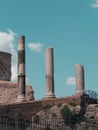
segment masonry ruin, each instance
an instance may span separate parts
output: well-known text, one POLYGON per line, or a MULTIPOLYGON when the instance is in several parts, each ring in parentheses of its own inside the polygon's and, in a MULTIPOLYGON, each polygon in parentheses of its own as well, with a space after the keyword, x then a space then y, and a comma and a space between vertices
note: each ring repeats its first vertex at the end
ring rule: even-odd
MULTIPOLYGON (((20 38, 19 36, 18 45, 18 73, 17 78, 18 76, 18 81, 17 85, 15 85, 9 80, 11 80, 11 54, 5 52, 1 52, 0 50, 0 81, 1 79, 0 83, 4 85, 3 82, 5 83, 5 81, 9 81, 10 85, 12 83, 14 88, 14 86, 17 86, 17 96, 14 97, 16 97, 15 100, 13 99, 14 102, 26 102, 26 91, 25 76, 26 78, 25 71, 25 36, 21 36, 20 38)), ((46 51, 46 93, 44 98, 42 99, 56 98, 55 93, 54 76, 54 49, 52 48, 47 48, 46 51)), ((84 95, 85 93, 84 73, 84 69, 83 65, 79 64, 76 64, 76 94, 80 95, 84 95)), ((32 94, 30 100, 34 101, 34 92, 32 87, 32 94)), ((7 85, 6 83, 5 85, 7 85)), ((14 92, 14 89, 13 90, 14 92)))
MULTIPOLYGON (((73 95, 68 97, 56 98, 55 94, 54 75, 54 49, 52 48, 47 48, 46 51, 46 91, 45 96, 43 99, 37 100, 34 99, 34 91, 32 86, 28 85, 25 84, 25 79, 26 75, 25 70, 25 38, 26 37, 22 36, 19 38, 18 45, 18 64, 17 62, 18 69, 18 73, 17 78, 18 76, 18 82, 16 83, 12 83, 11 80, 11 54, 5 52, 1 52, 0 50, 0 121, 2 120, 6 122, 4 123, 7 123, 6 127, 4 125, 4 128, 5 129, 1 129, 2 127, 1 123, 0 126, 0 130, 8 130, 10 129, 6 129, 9 127, 7 121, 13 118, 14 119, 14 123, 13 124, 18 121, 19 117, 17 116, 22 113, 23 115, 22 122, 23 120, 22 125, 23 125, 25 119, 30 121, 31 123, 32 121, 32 117, 37 113, 43 109, 45 109, 46 106, 57 106, 58 108, 63 104, 68 104, 73 106, 74 108, 77 106, 76 110, 75 108, 74 110, 74 112, 78 110, 78 114, 84 114, 84 108, 90 104, 95 104, 97 103, 97 99, 96 97, 94 98, 91 97, 85 93, 84 69, 83 65, 79 64, 76 64, 76 93, 73 95), (83 107, 83 111, 82 111, 82 107, 83 107), (77 109, 80 108, 81 108, 81 109, 77 109), (11 115, 10 113, 11 111, 11 115)), ((24 130, 24 127, 19 126, 19 129, 16 128, 16 130, 24 130)), ((14 124, 12 129, 12 122, 11 124, 11 130, 14 130, 14 124)), ((26 130, 28 130, 27 126, 26 125, 26 130)), ((30 129, 32 127, 31 125, 30 129)))
POLYGON ((17 74, 18 79, 18 83, 15 83, 11 82, 11 54, 5 52, 1 52, 0 50, 0 104, 8 104, 27 101, 27 102, 29 101, 33 101, 34 99, 34 92, 32 86, 29 85, 25 85, 25 38, 26 37, 22 36, 19 38, 18 47, 18 75, 17 74))
POLYGON ((0 80, 10 81, 11 79, 11 54, 4 52, 0 51, 0 80))

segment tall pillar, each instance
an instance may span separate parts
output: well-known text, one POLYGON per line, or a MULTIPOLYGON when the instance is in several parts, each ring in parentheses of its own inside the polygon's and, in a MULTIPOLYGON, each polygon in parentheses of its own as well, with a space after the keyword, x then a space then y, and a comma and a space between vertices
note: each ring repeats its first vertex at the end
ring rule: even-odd
POLYGON ((19 38, 18 49, 18 89, 19 87, 18 96, 18 101, 25 101, 26 100, 25 97, 25 38, 26 37, 22 36, 19 38))
POLYGON ((84 82, 84 67, 82 65, 78 64, 76 64, 76 93, 79 94, 84 94, 85 89, 84 82))
POLYGON ((47 48, 46 51, 46 98, 54 98, 55 97, 54 92, 54 61, 53 57, 54 59, 53 54, 53 48, 47 48))

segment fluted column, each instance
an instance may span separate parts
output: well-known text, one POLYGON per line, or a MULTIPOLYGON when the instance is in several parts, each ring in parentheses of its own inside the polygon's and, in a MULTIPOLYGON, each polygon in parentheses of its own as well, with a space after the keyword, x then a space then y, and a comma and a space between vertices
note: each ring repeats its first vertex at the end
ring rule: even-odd
POLYGON ((18 89, 19 87, 18 96, 18 101, 24 101, 25 99, 25 38, 26 37, 22 36, 19 38, 18 49, 18 89))
POLYGON ((54 98, 55 97, 54 92, 54 61, 53 52, 53 48, 47 48, 46 51, 46 98, 54 98))
POLYGON ((76 93, 79 94, 84 94, 85 89, 84 82, 84 67, 82 65, 78 64, 76 64, 76 93))

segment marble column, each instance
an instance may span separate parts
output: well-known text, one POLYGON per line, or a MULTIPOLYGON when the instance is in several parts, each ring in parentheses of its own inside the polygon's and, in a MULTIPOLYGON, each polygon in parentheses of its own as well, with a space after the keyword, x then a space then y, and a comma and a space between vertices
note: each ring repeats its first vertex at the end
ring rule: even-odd
POLYGON ((47 48, 46 51, 46 98, 54 98, 55 97, 54 92, 54 61, 53 52, 53 48, 47 48))
POLYGON ((26 100, 25 95, 25 38, 26 37, 22 36, 19 38, 18 49, 18 89, 19 87, 18 96, 18 101, 25 101, 26 100))
POLYGON ((84 94, 85 89, 84 82, 84 67, 82 65, 78 64, 76 64, 76 94, 84 94))

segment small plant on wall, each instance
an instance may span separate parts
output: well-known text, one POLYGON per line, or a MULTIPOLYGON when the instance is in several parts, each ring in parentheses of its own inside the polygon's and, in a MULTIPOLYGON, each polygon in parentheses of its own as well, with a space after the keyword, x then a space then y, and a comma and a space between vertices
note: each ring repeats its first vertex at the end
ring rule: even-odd
POLYGON ((35 115, 34 118, 34 123, 39 123, 40 119, 39 115, 35 115))
POLYGON ((46 104, 43 108, 43 110, 47 110, 51 108, 53 106, 50 104, 46 104))
POLYGON ((57 117, 56 113, 54 111, 52 114, 52 117, 55 117, 53 118, 57 117))
POLYGON ((62 117, 64 120, 65 124, 68 124, 66 125, 70 124, 71 120, 71 115, 72 115, 70 110, 68 106, 67 105, 63 107, 60 112, 62 117))

